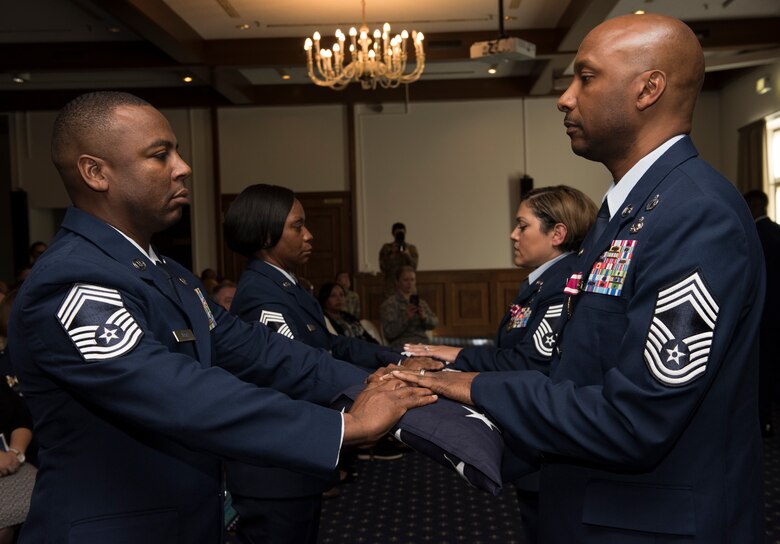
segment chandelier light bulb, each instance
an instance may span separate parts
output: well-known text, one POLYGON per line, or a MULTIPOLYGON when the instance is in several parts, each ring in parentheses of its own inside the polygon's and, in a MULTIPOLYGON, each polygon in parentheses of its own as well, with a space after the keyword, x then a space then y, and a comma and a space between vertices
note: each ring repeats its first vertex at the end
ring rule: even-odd
POLYGON ((349 29, 350 43, 340 28, 335 31, 336 42, 331 49, 320 49, 321 34, 317 32, 305 40, 304 48, 307 58, 307 70, 309 77, 316 85, 329 87, 335 90, 343 90, 351 81, 358 81, 363 89, 374 89, 378 86, 385 88, 394 88, 402 84, 407 84, 418 80, 424 70, 425 56, 422 44, 423 35, 413 30, 411 34, 412 42, 408 45, 409 32, 403 30, 401 34, 392 35, 390 23, 385 22, 380 29, 370 32, 366 23, 365 0, 362 0, 362 18, 359 30, 354 26, 349 29), (407 63, 411 58, 414 68, 407 71, 407 63), (409 54, 408 49, 414 49, 414 58, 409 54))

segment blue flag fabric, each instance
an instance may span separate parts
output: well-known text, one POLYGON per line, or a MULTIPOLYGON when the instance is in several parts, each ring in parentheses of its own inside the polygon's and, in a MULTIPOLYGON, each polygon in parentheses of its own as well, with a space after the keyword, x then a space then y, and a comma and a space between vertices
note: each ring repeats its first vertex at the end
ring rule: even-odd
MULTIPOLYGON (((426 455, 440 464, 454 470, 470 484, 495 496, 499 494, 502 488, 501 468, 504 443, 501 432, 486 415, 468 406, 440 397, 436 403, 409 410, 390 432, 394 437, 417 451, 426 455)), ((335 409, 348 409, 359 393, 364 389, 365 385, 356 385, 339 394, 332 404, 335 409)))

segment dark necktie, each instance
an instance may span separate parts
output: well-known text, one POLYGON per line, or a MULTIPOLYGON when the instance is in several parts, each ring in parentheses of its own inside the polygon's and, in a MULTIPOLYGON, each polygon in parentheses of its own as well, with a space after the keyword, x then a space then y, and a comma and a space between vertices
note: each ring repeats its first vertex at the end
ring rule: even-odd
POLYGON ((158 270, 162 272, 168 281, 170 290, 174 295, 179 302, 181 302, 181 299, 176 289, 174 281, 172 276, 166 264, 159 260, 155 260, 155 264, 158 270))
POLYGON ((591 237, 592 243, 596 242, 604 231, 610 220, 610 216, 608 203, 608 199, 605 198, 598 212, 593 228, 593 232, 591 237))

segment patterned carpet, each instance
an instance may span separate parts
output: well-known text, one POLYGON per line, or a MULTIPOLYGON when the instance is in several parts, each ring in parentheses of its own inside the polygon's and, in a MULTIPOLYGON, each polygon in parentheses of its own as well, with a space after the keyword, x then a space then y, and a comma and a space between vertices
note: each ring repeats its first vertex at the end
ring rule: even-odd
MULTIPOLYGON (((396 461, 358 461, 356 465, 357 478, 342 486, 341 495, 324 501, 319 544, 443 544, 458 543, 481 544, 489 543, 526 544, 522 538, 513 487, 507 486, 498 498, 474 489, 450 471, 419 454, 413 452, 396 461)), ((767 544, 780 544, 780 434, 776 433, 765 439, 765 495, 767 531, 767 544)), ((229 533, 226 544, 238 544, 239 540, 229 533)), ((776 410, 775 421, 780 421, 780 410, 776 410)))

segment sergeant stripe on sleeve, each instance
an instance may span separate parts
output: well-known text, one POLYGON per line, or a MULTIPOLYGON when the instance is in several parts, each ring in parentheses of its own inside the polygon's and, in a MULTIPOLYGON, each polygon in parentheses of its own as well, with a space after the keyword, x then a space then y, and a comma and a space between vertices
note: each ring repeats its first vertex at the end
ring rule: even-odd
POLYGON ((556 341, 554 332, 558 321, 562 313, 563 304, 557 304, 549 307, 545 313, 543 318, 537 327, 533 335, 534 346, 539 354, 545 357, 552 357, 554 345, 556 341))
POLYGON ((291 339, 294 339, 294 335, 289 327, 286 323, 284 316, 280 313, 262 309, 259 321, 276 332, 285 336, 291 339))
POLYGON ((87 361, 109 360, 129 353, 138 343, 143 335, 143 331, 130 313, 124 306, 121 295, 117 290, 95 285, 79 283, 73 286, 58 310, 57 317, 61 325, 83 358, 87 361))
POLYGON ((698 270, 675 284, 659 291, 654 313, 647 337, 644 353, 644 359, 651 373, 660 383, 670 386, 679 386, 687 384, 705 372, 711 347, 714 329, 717 321, 719 306, 711 294, 698 270))

